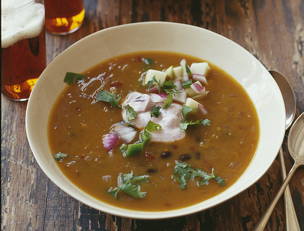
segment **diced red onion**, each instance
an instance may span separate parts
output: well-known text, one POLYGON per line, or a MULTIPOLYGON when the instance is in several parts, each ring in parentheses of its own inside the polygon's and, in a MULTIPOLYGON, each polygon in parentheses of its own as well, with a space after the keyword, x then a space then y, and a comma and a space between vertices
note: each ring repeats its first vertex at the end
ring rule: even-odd
POLYGON ((160 90, 156 87, 153 87, 147 90, 149 91, 147 92, 152 93, 158 93, 159 91, 160 90))
POLYGON ((205 87, 203 87, 199 81, 194 82, 196 83, 191 84, 191 88, 198 94, 202 94, 205 93, 205 87))
POLYGON ((200 74, 192 73, 192 75, 193 79, 201 82, 202 83, 207 84, 207 80, 205 76, 200 74))
POLYGON ((103 136, 102 141, 104 148, 108 151, 112 150, 114 147, 118 145, 119 141, 119 136, 115 133, 108 133, 103 136))
POLYGON ((202 104, 199 104, 198 107, 200 112, 204 115, 206 115, 208 112, 202 104))
POLYGON ((163 99, 167 98, 167 94, 165 93, 159 93, 158 95, 163 98, 165 98, 163 99))

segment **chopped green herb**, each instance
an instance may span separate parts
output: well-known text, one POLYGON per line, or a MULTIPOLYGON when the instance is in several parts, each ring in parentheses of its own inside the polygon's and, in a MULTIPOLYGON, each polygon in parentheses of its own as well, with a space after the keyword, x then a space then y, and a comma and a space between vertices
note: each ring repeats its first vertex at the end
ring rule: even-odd
POLYGON ((183 105, 182 109, 182 113, 185 120, 187 116, 187 115, 194 110, 190 107, 185 105, 183 105))
POLYGON ((210 180, 215 180, 218 184, 223 185, 225 184, 225 180, 220 177, 215 175, 214 173, 214 169, 211 170, 213 171, 209 174, 202 170, 198 168, 194 168, 189 164, 184 162, 176 161, 176 164, 174 168, 173 178, 178 182, 181 189, 183 190, 187 188, 187 183, 188 185, 189 180, 194 180, 196 181, 198 186, 207 185, 208 185, 210 180))
POLYGON ((172 89, 176 88, 176 86, 172 80, 166 80, 163 84, 162 88, 165 89, 172 89))
POLYGON ((118 181, 117 179, 118 184, 117 187, 110 187, 107 192, 112 195, 115 199, 118 199, 118 195, 120 191, 125 193, 130 196, 134 198, 143 198, 145 197, 147 193, 141 191, 141 188, 139 184, 150 181, 149 180, 149 175, 135 176, 134 177, 133 172, 129 172, 131 173, 124 174, 120 173, 118 176, 118 181))
POLYGON ((188 126, 201 125, 206 126, 210 126, 211 122, 209 119, 201 119, 203 120, 189 121, 185 121, 181 122, 180 127, 181 129, 186 130, 187 130, 188 126))
POLYGON ((67 72, 64 79, 64 82, 70 85, 75 83, 80 80, 83 80, 85 77, 85 75, 77 73, 69 72, 67 72))
POLYGON ((54 157, 54 158, 56 161, 60 161, 69 156, 67 155, 69 154, 61 153, 63 152, 59 152, 55 154, 54 157))
POLYGON ((136 142, 132 144, 122 144, 120 148, 120 150, 122 153, 123 157, 130 157, 138 154, 142 152, 144 148, 144 147, 150 140, 151 135, 150 134, 145 128, 139 135, 139 140, 136 142))
POLYGON ((120 150, 122 153, 123 157, 128 157, 133 156, 143 151, 144 145, 144 143, 134 143, 132 144, 122 144, 120 148, 120 150))
POLYGON ((155 87, 156 88, 157 88, 160 93, 161 88, 161 84, 160 83, 155 77, 154 75, 152 79, 153 80, 148 81, 146 85, 147 89, 149 90, 155 87))
POLYGON ((109 92, 104 90, 101 90, 101 91, 97 93, 96 97, 96 101, 98 102, 100 101, 109 103, 114 107, 122 108, 121 107, 119 104, 119 101, 121 97, 120 96, 109 92))
POLYGON ((136 119, 137 115, 136 111, 129 105, 125 106, 124 108, 126 111, 126 116, 128 121, 132 121, 132 120, 136 119))
POLYGON ((149 65, 153 65, 154 64, 154 60, 150 58, 143 58, 141 59, 144 64, 149 65))
POLYGON ((167 108, 172 104, 173 100, 173 95, 172 94, 168 94, 168 95, 165 101, 164 100, 163 108, 166 109, 167 108))
POLYGON ((188 80, 183 82, 182 81, 182 85, 184 89, 189 88, 190 88, 190 87, 192 84, 192 80, 188 80))
POLYGON ((157 131, 161 129, 161 126, 158 124, 151 121, 149 121, 145 128, 146 131, 151 132, 157 131))
POLYGON ((154 105, 151 110, 151 117, 155 117, 158 118, 160 116, 161 112, 160 111, 161 107, 159 106, 154 105))
POLYGON ((185 66, 187 74, 191 76, 192 74, 190 69, 188 65, 186 64, 185 66))

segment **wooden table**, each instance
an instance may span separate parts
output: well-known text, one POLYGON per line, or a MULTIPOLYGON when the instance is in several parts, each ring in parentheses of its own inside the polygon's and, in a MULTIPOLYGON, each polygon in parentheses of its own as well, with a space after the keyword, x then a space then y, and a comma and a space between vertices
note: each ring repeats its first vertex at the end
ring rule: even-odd
MULTIPOLYGON (((39 168, 31 152, 26 137, 24 124, 26 103, 14 103, 2 96, 2 142, 1 146, 2 154, 1 182, 2 186, 2 208, 1 213, 2 219, 1 230, 52 230, 151 230, 155 231, 162 230, 224 230, 252 230, 274 197, 282 182, 280 162, 276 159, 266 174, 255 184, 234 198, 211 209, 188 216, 172 219, 148 221, 127 219, 109 215, 86 206, 70 197, 50 181, 39 168)), ((221 34, 237 42, 256 56, 267 68, 276 70, 284 74, 289 80, 297 95, 298 111, 304 111, 304 0, 204 0, 156 1, 148 0, 85 0, 86 14, 85 22, 81 29, 73 34, 63 37, 47 35, 47 55, 49 63, 60 52, 79 39, 100 29, 121 24, 142 21, 171 21, 191 24, 206 28, 221 34)), ((304 168, 298 170, 291 183, 291 191, 302 230, 304 230, 304 168)), ((267 230, 285 230, 285 223, 284 204, 282 199, 277 206, 267 226, 267 230)), ((285 153, 288 170, 292 163, 291 158, 285 153)))

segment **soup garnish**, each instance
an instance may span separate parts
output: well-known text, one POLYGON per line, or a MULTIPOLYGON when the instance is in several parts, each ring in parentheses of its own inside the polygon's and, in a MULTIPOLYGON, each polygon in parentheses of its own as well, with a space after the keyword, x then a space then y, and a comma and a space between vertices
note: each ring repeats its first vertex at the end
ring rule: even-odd
POLYGON ((258 120, 252 103, 241 86, 228 75, 212 64, 194 57, 174 53, 152 52, 143 52, 112 58, 83 73, 67 72, 64 81, 68 85, 55 105, 49 121, 49 136, 51 149, 59 166, 69 179, 85 191, 103 201, 122 207, 143 210, 165 210, 179 208, 199 202, 217 194, 229 187, 241 174, 247 166, 255 150, 258 139, 258 120))

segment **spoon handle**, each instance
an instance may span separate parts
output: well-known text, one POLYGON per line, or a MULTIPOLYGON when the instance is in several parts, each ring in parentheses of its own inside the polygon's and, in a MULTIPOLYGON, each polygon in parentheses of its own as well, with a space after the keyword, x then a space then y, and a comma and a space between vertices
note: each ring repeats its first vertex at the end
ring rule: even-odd
MULTIPOLYGON (((290 191, 289 186, 287 186, 285 191, 284 194, 285 207, 286 223, 286 231, 300 231, 300 229, 297 217, 292 199, 290 191)), ((280 160, 281 164, 283 180, 286 178, 286 170, 283 152, 283 150, 281 146, 279 153, 280 160)))
POLYGON ((299 166, 299 164, 295 163, 288 174, 284 182, 276 196, 273 200, 271 204, 263 216, 261 220, 257 226, 256 225, 255 231, 262 231, 264 230, 271 215, 273 210, 275 207, 278 201, 282 195, 289 182, 296 170, 299 166))

